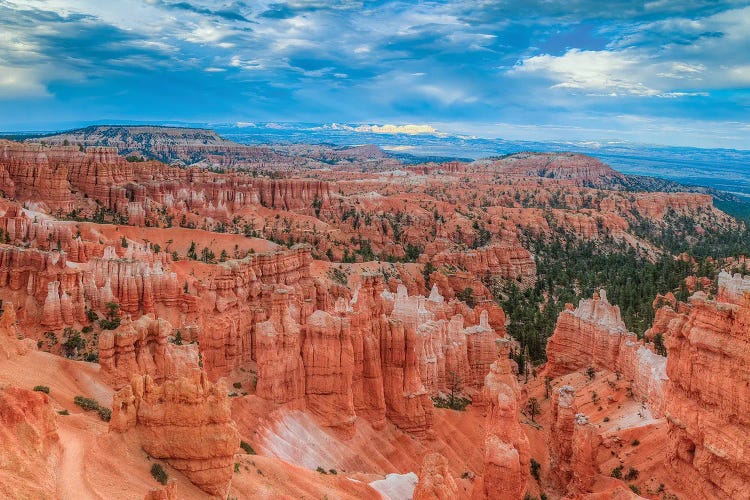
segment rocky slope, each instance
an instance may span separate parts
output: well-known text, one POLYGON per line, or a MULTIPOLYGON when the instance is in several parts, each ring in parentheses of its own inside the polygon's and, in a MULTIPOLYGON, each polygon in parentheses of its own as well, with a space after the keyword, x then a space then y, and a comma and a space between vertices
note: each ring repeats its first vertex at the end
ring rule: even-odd
POLYGON ((548 153, 517 153, 489 163, 488 167, 505 175, 521 177, 540 177, 554 179, 570 180, 577 185, 593 187, 610 187, 625 181, 625 176, 617 172, 607 165, 596 159, 579 154, 565 153, 552 154, 548 153))
POLYGON ((3 444, 0 448, 0 495, 7 498, 49 498, 54 492, 56 467, 59 462, 61 452, 54 412, 48 398, 44 393, 13 387, 2 387, 0 391, 0 434, 3 444))
POLYGON ((119 153, 139 161, 143 159, 153 159, 165 162, 212 168, 277 170, 303 166, 318 167, 329 164, 369 162, 372 166, 389 165, 399 165, 398 161, 393 159, 377 146, 335 147, 320 145, 304 145, 300 144, 269 146, 261 145, 253 146, 236 143, 221 137, 214 130, 195 128, 156 126, 133 126, 114 125, 110 126, 92 126, 51 135, 35 137, 26 141, 32 143, 39 142, 55 146, 104 147, 116 148, 119 153))

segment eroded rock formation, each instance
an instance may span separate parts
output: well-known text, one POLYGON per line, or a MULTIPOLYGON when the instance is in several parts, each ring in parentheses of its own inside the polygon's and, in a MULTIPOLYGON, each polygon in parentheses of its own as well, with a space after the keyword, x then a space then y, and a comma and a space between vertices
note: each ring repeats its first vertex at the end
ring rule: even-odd
POLYGON ((419 481, 414 491, 413 500, 452 500, 458 497, 458 487, 450 472, 446 459, 441 455, 437 453, 425 455, 419 477, 419 481))
POLYGON ((52 498, 55 494, 55 482, 56 466, 60 453, 59 439, 54 411, 46 394, 13 387, 1 387, 0 392, 0 456, 0 496, 7 498, 52 498))
POLYGON ((660 415, 663 408, 666 382, 666 359, 656 354, 650 345, 638 340, 636 335, 628 332, 620 316, 619 306, 612 305, 607 301, 606 294, 603 289, 591 299, 582 300, 576 310, 569 303, 560 314, 554 332, 547 343, 547 376, 554 377, 585 368, 604 369, 620 372, 625 379, 631 382, 631 389, 634 395, 648 403, 654 413, 660 415))
POLYGON ((324 182, 292 179, 261 179, 241 174, 220 175, 196 168, 182 169, 155 162, 128 162, 117 154, 119 149, 111 147, 87 147, 83 152, 76 146, 62 146, 48 147, 38 144, 23 144, 1 141, 0 147, 0 189, 8 196, 32 202, 49 213, 67 214, 83 204, 83 195, 129 219, 130 223, 141 225, 148 220, 154 220, 160 207, 195 210, 208 216, 227 218, 228 212, 255 205, 285 210, 310 210, 315 199, 325 202, 330 196, 328 185, 324 182))
POLYGON ((510 341, 506 339, 498 340, 499 350, 498 359, 492 364, 490 373, 486 376, 483 399, 488 405, 487 409, 488 413, 486 427, 484 471, 480 490, 475 489, 473 497, 490 499, 497 498, 520 499, 524 495, 529 472, 530 456, 529 441, 519 421, 518 406, 519 389, 508 354, 510 350, 510 341))
POLYGON ((691 297, 689 310, 671 321, 666 335, 668 384, 666 399, 666 414, 669 424, 669 465, 674 473, 683 479, 696 498, 748 498, 747 486, 750 482, 750 319, 750 295, 743 285, 747 279, 733 278, 730 283, 725 275, 718 296, 729 302, 709 300, 703 292, 697 292, 691 297))
POLYGON ((599 472, 596 457, 597 449, 602 440, 597 426, 591 424, 585 414, 579 412, 576 405, 575 396, 575 390, 570 386, 563 386, 555 391, 552 408, 552 426, 550 430, 550 469, 557 486, 570 495, 582 494, 590 491, 599 472))
POLYGON ((25 338, 21 338, 21 333, 17 325, 16 313, 14 304, 9 301, 3 302, 3 310, 0 316, 0 357, 7 359, 14 358, 19 355, 23 355, 31 351, 36 349, 36 343, 31 339, 25 338))
POLYGON ((116 432, 127 432, 131 430, 138 435, 145 451, 152 457, 165 460, 176 469, 181 471, 194 484, 210 495, 225 498, 232 478, 234 455, 240 444, 239 435, 231 418, 231 410, 225 383, 221 380, 215 384, 209 382, 203 371, 196 377, 184 377, 157 384, 150 375, 134 376, 130 384, 115 394, 110 429, 116 432))
POLYGON ((179 345, 169 342, 169 337, 175 334, 170 324, 165 319, 156 319, 151 316, 144 316, 133 322, 125 321, 115 330, 103 330, 99 336, 99 361, 106 381, 117 390, 129 384, 134 375, 150 375, 157 384, 167 379, 173 380, 183 376, 189 376, 198 373, 199 355, 197 345, 179 345))

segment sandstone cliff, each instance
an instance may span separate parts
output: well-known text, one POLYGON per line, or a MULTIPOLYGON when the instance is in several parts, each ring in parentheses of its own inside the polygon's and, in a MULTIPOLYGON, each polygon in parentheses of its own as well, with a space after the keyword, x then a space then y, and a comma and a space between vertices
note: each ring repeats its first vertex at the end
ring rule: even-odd
POLYGON ((452 500, 457 498, 458 490, 457 486, 450 472, 446 459, 441 455, 437 453, 425 455, 419 477, 419 481, 414 491, 413 500, 452 500))
POLYGON ((55 494, 55 485, 56 465, 61 452, 54 411, 46 394, 13 387, 1 387, 0 392, 0 439, 3 443, 0 447, 0 496, 7 498, 53 498, 55 494))
POLYGON ((509 340, 498 340, 499 348, 498 358, 493 364, 490 372, 486 377, 483 398, 488 403, 486 428, 484 469, 481 488, 475 487, 472 498, 492 499, 496 498, 519 499, 524 495, 528 478, 530 459, 529 441, 519 421, 518 405, 519 389, 508 354, 510 350, 509 340))
MULTIPOLYGON (((666 415, 669 422, 669 464, 674 474, 683 478, 696 498, 749 498, 747 487, 750 482, 750 461, 748 457, 750 429, 750 359, 750 295, 742 288, 744 296, 739 300, 737 283, 745 281, 736 277, 728 286, 720 289, 719 296, 733 302, 710 301, 703 292, 696 292, 690 300, 690 309, 669 323, 666 343, 668 351, 667 366, 669 381, 666 397, 666 415)), ((725 276, 722 285, 727 285, 725 276)))
POLYGON ((654 353, 650 345, 638 340, 635 334, 628 332, 620 316, 619 307, 610 305, 603 290, 590 299, 582 300, 576 310, 569 304, 560 314, 554 331, 547 344, 547 375, 554 378, 584 368, 605 369, 618 372, 631 383, 631 390, 635 396, 647 402, 655 414, 661 414, 664 403, 664 392, 667 380, 666 371, 666 359, 654 353))
POLYGON ((196 168, 182 169, 155 162, 130 163, 118 155, 118 149, 111 147, 89 147, 81 152, 77 146, 61 146, 49 147, 38 144, 21 144, 0 140, 0 188, 7 196, 34 203, 36 207, 50 213, 68 214, 77 209, 93 211, 86 198, 96 201, 104 208, 120 214, 136 225, 142 225, 148 220, 157 220, 159 208, 179 210, 188 209, 207 216, 228 218, 229 212, 256 205, 285 210, 311 211, 314 199, 324 202, 330 197, 328 184, 317 181, 290 179, 264 179, 242 174, 216 174, 196 168))
POLYGON ((105 380, 115 389, 119 389, 129 384, 134 375, 150 375, 157 384, 168 379, 172 380, 185 376, 191 376, 198 373, 199 355, 197 345, 176 345, 168 341, 169 337, 174 335, 173 327, 164 319, 155 319, 151 316, 143 316, 134 322, 124 322, 115 330, 104 330, 99 336, 99 360, 105 380))
POLYGON ((116 432, 127 432, 132 429, 140 438, 144 451, 153 458, 165 460, 176 469, 181 471, 194 484, 210 495, 222 498, 226 497, 233 472, 234 455, 240 446, 239 435, 231 418, 231 411, 225 384, 221 382, 213 385, 202 372, 198 377, 184 377, 158 384, 148 375, 133 377, 132 382, 115 394, 110 429, 116 432))

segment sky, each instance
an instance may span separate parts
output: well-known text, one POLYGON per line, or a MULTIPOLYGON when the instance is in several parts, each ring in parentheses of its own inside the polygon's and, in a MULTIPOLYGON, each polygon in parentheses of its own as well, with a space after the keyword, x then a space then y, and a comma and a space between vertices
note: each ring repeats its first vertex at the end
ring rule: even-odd
POLYGON ((653 0, 649 1, 601 0, 474 0, 417 2, 334 0, 251 1, 171 0, 0 0, 0 130, 51 130, 99 122, 204 123, 310 122, 324 124, 342 123, 387 133, 451 133, 519 140, 617 140, 688 146, 750 149, 750 0, 653 0))

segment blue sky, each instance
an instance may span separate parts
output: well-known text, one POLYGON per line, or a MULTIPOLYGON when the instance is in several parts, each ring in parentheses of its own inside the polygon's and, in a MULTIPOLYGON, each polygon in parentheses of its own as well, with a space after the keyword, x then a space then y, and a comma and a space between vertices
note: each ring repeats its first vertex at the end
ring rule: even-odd
POLYGON ((157 0, 29 0, 24 2, 0 0, 0 130, 47 129, 101 121, 224 123, 278 121, 298 121, 322 123, 421 125, 406 131, 436 130, 486 137, 539 140, 619 140, 680 145, 750 149, 750 1, 678 0, 625 1, 479 0, 417 2, 328 0, 259 1, 157 0))

